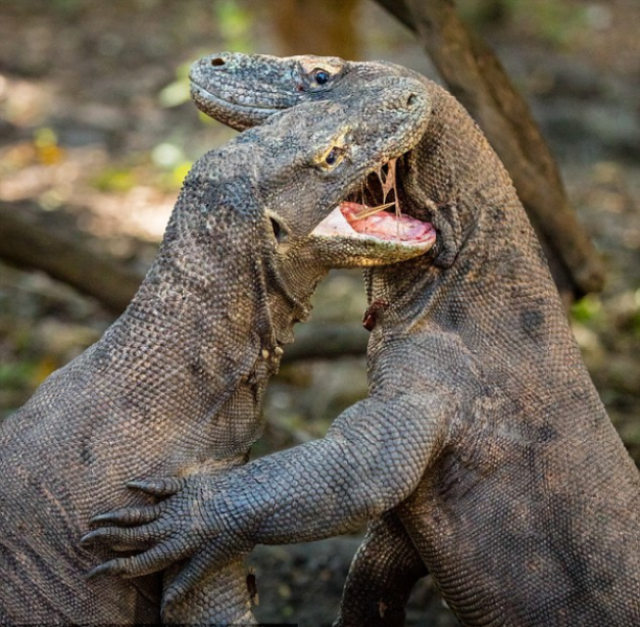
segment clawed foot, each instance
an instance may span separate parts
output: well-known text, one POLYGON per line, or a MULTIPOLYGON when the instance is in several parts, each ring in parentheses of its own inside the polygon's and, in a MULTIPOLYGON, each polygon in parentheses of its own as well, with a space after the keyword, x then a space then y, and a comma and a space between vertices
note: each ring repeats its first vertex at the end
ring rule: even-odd
MULTIPOLYGON (((153 505, 122 508, 93 517, 90 523, 102 525, 81 538, 81 546, 103 546, 115 551, 142 551, 136 555, 116 558, 97 566, 87 576, 91 578, 101 575, 117 575, 127 578, 138 577, 163 570, 176 562, 189 560, 163 595, 163 606, 168 606, 179 601, 210 569, 218 568, 231 558, 246 550, 246 539, 240 541, 238 530, 227 530, 220 520, 213 497, 220 492, 203 478, 194 476, 187 479, 172 478, 129 482, 128 487, 165 500, 153 505)), ((222 513, 223 523, 233 523, 232 519, 222 513)))
MULTIPOLYGON (((167 502, 163 501, 155 505, 124 508, 95 516, 90 520, 90 524, 109 525, 97 528, 84 536, 80 541, 82 546, 104 546, 116 551, 147 551, 133 557, 113 559, 96 567, 87 574, 91 578, 102 574, 119 575, 127 578, 139 576, 162 570, 179 558, 173 556, 173 548, 169 529, 160 517, 167 509, 167 502)), ((157 497, 166 497, 177 493, 182 485, 180 479, 161 479, 155 480, 128 482, 127 487, 138 490, 157 497)))

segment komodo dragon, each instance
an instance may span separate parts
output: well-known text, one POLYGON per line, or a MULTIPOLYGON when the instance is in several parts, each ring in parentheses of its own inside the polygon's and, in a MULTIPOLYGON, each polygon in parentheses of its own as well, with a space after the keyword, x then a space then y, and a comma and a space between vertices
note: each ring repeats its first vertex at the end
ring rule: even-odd
MULTIPOLYGON (((466 626, 640 626, 640 475, 609 420, 582 361, 539 246, 505 170, 476 125, 450 93, 423 78, 431 100, 430 122, 418 147, 397 163, 397 191, 401 210, 435 225, 438 237, 432 253, 395 266, 365 271, 369 307, 364 321, 372 330, 368 352, 370 396, 340 414, 324 438, 254 461, 224 476, 156 479, 135 484, 147 493, 170 497, 151 508, 123 510, 101 518, 112 525, 94 531, 89 540, 136 549, 154 548, 137 556, 120 558, 102 566, 100 572, 142 574, 166 567, 172 560, 191 558, 166 595, 177 600, 208 568, 222 562, 231 551, 245 552, 255 545, 309 541, 353 530, 371 520, 369 531, 350 571, 338 623, 344 627, 402 626, 404 603, 415 580, 429 571, 457 618, 466 626), (143 527, 121 528, 132 522, 146 522, 143 527)), ((221 54, 207 58, 191 73, 200 107, 239 129, 261 121, 278 109, 312 99, 340 100, 358 92, 379 76, 408 76, 411 72, 387 63, 350 63, 334 58, 303 57, 291 58, 221 54)))
MULTIPOLYGON (((78 543, 92 516, 111 507, 151 502, 125 489, 123 482, 159 473, 184 475, 203 469, 217 471, 242 463, 261 428, 258 411, 268 377, 277 369, 283 345, 291 341, 293 324, 309 317, 311 292, 330 267, 349 267, 400 261, 425 252, 434 244, 435 232, 421 223, 405 217, 387 232, 374 226, 368 236, 355 232, 334 208, 373 171, 412 148, 427 127, 428 101, 419 82, 382 79, 366 102, 359 97, 337 103, 313 103, 282 114, 199 159, 187 177, 157 257, 133 302, 97 344, 45 381, 30 401, 0 426, 0 624, 33 623, 133 624, 159 622, 161 577, 132 581, 85 578, 90 568, 114 553, 82 549, 78 543)), ((163 618, 176 622, 251 622, 249 594, 239 559, 163 618)))

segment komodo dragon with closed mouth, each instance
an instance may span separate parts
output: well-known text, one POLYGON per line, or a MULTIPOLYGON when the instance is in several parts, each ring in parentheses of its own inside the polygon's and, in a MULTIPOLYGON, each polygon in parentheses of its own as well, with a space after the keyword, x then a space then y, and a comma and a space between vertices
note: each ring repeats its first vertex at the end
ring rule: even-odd
MULTIPOLYGON (((140 575, 188 558, 188 563, 167 591, 167 599, 178 599, 207 571, 232 553, 249 551, 256 543, 273 544, 315 540, 353 530, 370 520, 369 532, 351 567, 338 623, 344 627, 401 626, 404 622, 404 604, 415 580, 429 572, 462 625, 530 627, 588 626, 629 627, 640 625, 640 475, 611 423, 584 366, 539 245, 502 164, 466 112, 452 96, 432 82, 422 79, 431 101, 430 121, 418 146, 396 163, 396 199, 405 213, 434 224, 438 237, 432 253, 394 266, 365 271, 369 307, 364 321, 372 331, 368 352, 370 396, 339 415, 324 438, 254 461, 223 476, 152 479, 133 486, 166 499, 153 507, 115 511, 100 520, 111 525, 95 530, 88 539, 133 549, 153 548, 134 557, 121 557, 100 567, 100 572, 140 575)), ((351 63, 334 58, 249 56, 229 53, 211 56, 192 69, 193 91, 201 108, 238 129, 258 123, 279 109, 309 100, 350 98, 379 76, 416 76, 403 68, 385 63, 351 63)))
MULTIPOLYGON (((162 576, 136 580, 86 578, 91 567, 114 553, 80 548, 79 540, 92 516, 111 507, 152 502, 126 489, 123 482, 159 473, 185 475, 202 470, 217 472, 245 462, 249 448, 261 430, 258 411, 268 377, 277 370, 283 345, 292 341, 292 325, 309 317, 311 293, 328 268, 377 265, 406 259, 431 249, 436 236, 432 228, 406 216, 386 231, 378 226, 365 235, 350 228, 339 204, 387 162, 410 150, 426 128, 429 103, 419 82, 382 79, 365 102, 359 97, 337 103, 312 103, 277 116, 202 157, 188 174, 156 259, 132 303, 101 340, 68 365, 50 376, 23 408, 0 424, 0 624, 113 624, 158 623, 162 576)), ((162 619, 183 623, 251 622, 249 594, 240 560, 233 561, 162 619)))

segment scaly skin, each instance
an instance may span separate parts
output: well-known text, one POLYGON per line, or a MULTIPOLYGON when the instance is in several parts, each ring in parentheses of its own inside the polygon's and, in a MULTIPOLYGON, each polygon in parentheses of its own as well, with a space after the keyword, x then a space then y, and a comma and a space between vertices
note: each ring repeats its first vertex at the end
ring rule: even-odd
MULTIPOLYGON (((329 268, 396 262, 426 252, 434 240, 417 245, 383 241, 346 231, 332 236, 316 234, 316 226, 372 171, 411 148, 427 126, 429 102, 419 82, 384 81, 367 102, 315 103, 282 114, 200 158, 187 177, 157 257, 133 302, 96 345, 48 378, 23 408, 0 424, 0 573, 0 624, 33 623, 133 624, 159 622, 162 575, 136 580, 85 577, 94 564, 114 556, 112 551, 81 548, 78 539, 88 530, 90 517, 116 506, 150 504, 153 500, 126 489, 123 482, 159 473, 186 476, 204 472, 216 473, 245 463, 250 445, 260 433, 259 408, 268 377, 277 370, 283 345, 291 341, 293 324, 308 318, 310 293, 329 268)), ((184 623, 253 623, 240 554, 234 553, 183 600, 163 613, 163 620, 184 623)))
MULTIPOLYGON (((103 519, 120 526, 144 517, 148 524, 135 528, 106 527, 93 533, 93 539, 133 549, 155 548, 136 557, 116 559, 102 568, 105 573, 149 573, 175 559, 190 559, 167 595, 179 599, 207 568, 220 563, 230 553, 248 551, 253 545, 309 541, 352 530, 365 520, 374 521, 349 575, 338 624, 347 627, 403 625, 403 605, 414 581, 428 570, 463 626, 558 627, 568 625, 629 627, 640 624, 640 476, 611 423, 584 366, 539 246, 504 168, 466 112, 447 92, 424 78, 432 103, 429 125, 419 145, 398 165, 401 207, 411 215, 431 221, 438 228, 437 254, 366 272, 371 336, 368 353, 370 396, 338 416, 325 438, 254 461, 221 477, 151 480, 137 485, 151 494, 174 495, 152 508, 115 512, 103 519)), ((224 54, 202 61, 201 70, 214 58, 208 91, 215 94, 209 112, 238 128, 260 122, 275 110, 311 99, 341 100, 361 92, 374 77, 411 75, 397 66, 310 57, 284 58, 224 54)), ((193 88, 203 110, 208 97, 200 87, 193 88)))

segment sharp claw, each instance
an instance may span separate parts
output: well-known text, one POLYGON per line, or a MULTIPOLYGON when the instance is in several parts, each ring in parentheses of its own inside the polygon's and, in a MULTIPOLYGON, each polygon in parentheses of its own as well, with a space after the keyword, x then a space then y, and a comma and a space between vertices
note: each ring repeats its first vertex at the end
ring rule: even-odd
POLYGON ((126 484, 128 488, 136 489, 155 496, 169 496, 175 494, 180 488, 180 484, 178 481, 170 479, 158 479, 156 480, 136 480, 127 482, 126 484))
POLYGON ((106 512, 108 513, 99 514, 92 517, 89 522, 90 524, 94 524, 108 522, 112 522, 117 521, 117 517, 113 517, 113 512, 106 512))
POLYGON ((147 480, 149 481, 141 480, 134 480, 126 483, 126 487, 139 490, 146 492, 152 491, 158 488, 159 482, 155 481, 147 480))
POLYGON ((99 538, 101 534, 101 530, 97 529, 99 530, 94 530, 90 532, 83 536, 80 540, 80 545, 84 547, 92 545, 99 538))
POLYGON ((118 549, 119 543, 126 542, 128 538, 128 534, 126 534, 119 528, 115 528, 101 527, 88 533, 80 539, 80 545, 86 547, 97 544, 100 545, 107 545, 114 550, 128 550, 126 549, 118 549))
POLYGON ((127 488, 135 488, 138 490, 144 490, 149 488, 149 486, 154 486, 158 484, 158 481, 154 481, 151 479, 140 479, 133 481, 127 481, 127 488))
POLYGON ((118 574, 118 570, 114 566, 112 562, 106 562, 95 567, 90 571, 86 575, 87 579, 93 579, 97 577, 102 575, 113 574, 118 574))

